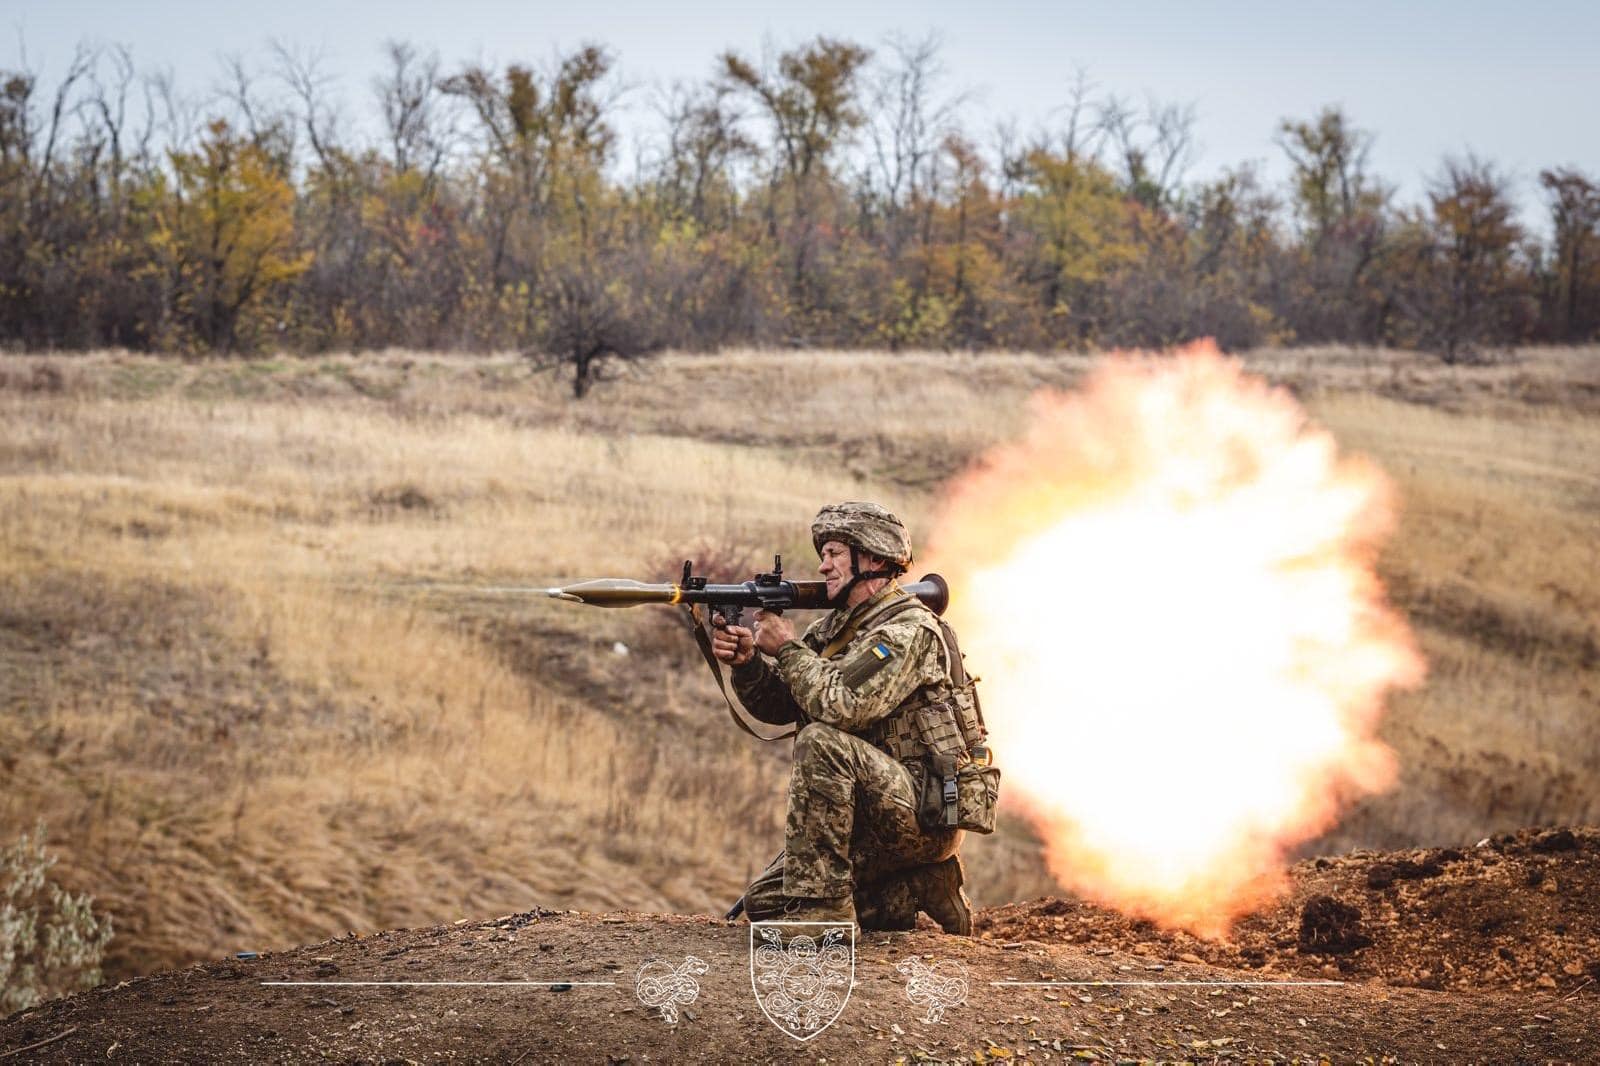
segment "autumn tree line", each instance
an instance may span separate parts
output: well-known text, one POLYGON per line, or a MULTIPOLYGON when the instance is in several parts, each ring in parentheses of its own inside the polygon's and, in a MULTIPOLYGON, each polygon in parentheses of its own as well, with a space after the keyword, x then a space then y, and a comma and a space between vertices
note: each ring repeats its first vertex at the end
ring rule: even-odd
POLYGON ((625 146, 619 134, 625 92, 608 49, 588 45, 542 64, 450 65, 410 43, 387 44, 384 70, 360 100, 339 98, 317 57, 278 43, 258 65, 227 58, 222 83, 206 98, 185 96, 170 75, 141 73, 126 48, 80 48, 63 77, 46 87, 31 70, 0 71, 0 346, 30 349, 122 348, 199 353, 372 349, 518 350, 569 368, 580 395, 613 359, 665 348, 710 349, 725 345, 1054 349, 1165 345, 1208 335, 1228 348, 1331 342, 1430 349, 1450 360, 1479 359, 1514 343, 1583 343, 1600 337, 1600 180, 1569 167, 1538 174, 1549 229, 1533 234, 1520 225, 1509 175, 1472 154, 1442 160, 1419 203, 1405 204, 1367 163, 1374 136, 1337 108, 1284 120, 1274 134, 1292 177, 1274 188, 1248 164, 1193 182, 1194 109, 1105 94, 1079 75, 1049 128, 1023 134, 1013 123, 975 131, 931 40, 894 39, 878 48, 822 37, 763 57, 725 52, 706 81, 652 94, 652 130, 625 146))

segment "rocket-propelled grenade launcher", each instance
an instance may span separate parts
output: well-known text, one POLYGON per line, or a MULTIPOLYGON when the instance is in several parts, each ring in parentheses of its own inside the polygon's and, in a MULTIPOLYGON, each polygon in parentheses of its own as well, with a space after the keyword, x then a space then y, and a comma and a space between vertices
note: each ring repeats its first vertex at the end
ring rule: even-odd
MULTIPOLYGON (((789 581, 782 576, 781 556, 775 556, 773 572, 756 575, 752 580, 737 584, 709 584, 704 576, 693 576, 691 562, 686 561, 679 583, 645 583, 634 580, 610 578, 591 580, 547 590, 549 597, 601 607, 630 607, 648 604, 702 605, 714 616, 721 615, 724 625, 742 625, 742 612, 749 607, 779 614, 788 609, 827 609, 833 607, 823 581, 789 581)), ((942 615, 949 601, 948 585, 938 574, 927 574, 917 582, 901 586, 905 592, 915 596, 937 614, 942 615)))

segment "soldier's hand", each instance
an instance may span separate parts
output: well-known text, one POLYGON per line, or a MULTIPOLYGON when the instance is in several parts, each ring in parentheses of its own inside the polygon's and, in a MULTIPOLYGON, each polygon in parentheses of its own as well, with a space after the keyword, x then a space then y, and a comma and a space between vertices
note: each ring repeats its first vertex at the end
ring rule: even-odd
POLYGON ((719 613, 714 616, 715 625, 712 630, 712 644, 713 652, 719 660, 737 666, 750 661, 755 653, 755 637, 751 630, 742 626, 734 626, 722 627, 723 618, 719 613))
POLYGON ((792 623, 780 614, 775 614, 762 610, 756 613, 755 647, 770 655, 774 655, 783 644, 796 638, 796 634, 792 623))

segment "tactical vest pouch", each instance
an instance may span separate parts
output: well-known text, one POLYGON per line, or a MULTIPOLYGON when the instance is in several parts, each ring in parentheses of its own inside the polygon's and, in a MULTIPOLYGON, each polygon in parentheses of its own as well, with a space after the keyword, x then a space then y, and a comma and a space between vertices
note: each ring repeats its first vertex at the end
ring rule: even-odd
POLYGON ((913 715, 922 751, 913 764, 921 768, 922 778, 919 793, 919 823, 928 831, 962 829, 989 834, 994 828, 999 776, 998 769, 974 761, 968 754, 969 747, 962 733, 960 694, 955 697, 930 699, 915 708, 913 715))
POLYGON ((996 823, 996 812, 1001 771, 998 767, 969 762, 957 770, 957 805, 958 827, 978 834, 988 834, 994 831, 996 823))
POLYGON ((918 821, 925 831, 960 829, 982 834, 992 833, 995 828, 1000 772, 999 768, 966 760, 952 767, 941 766, 944 760, 926 756, 907 766, 918 786, 918 821))
POLYGON ((927 751, 935 756, 947 756, 954 760, 967 750, 951 700, 933 699, 916 708, 915 720, 921 740, 927 751))
POLYGON ((986 734, 977 705, 975 686, 969 680, 964 686, 956 690, 952 695, 950 701, 954 715, 954 720, 959 730, 964 750, 983 744, 986 734))

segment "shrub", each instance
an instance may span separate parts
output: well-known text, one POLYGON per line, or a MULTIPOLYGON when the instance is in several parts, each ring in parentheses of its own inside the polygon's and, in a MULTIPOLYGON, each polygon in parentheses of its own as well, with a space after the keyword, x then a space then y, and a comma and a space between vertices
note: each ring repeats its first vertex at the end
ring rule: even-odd
MULTIPOLYGON (((640 579, 650 582, 678 581, 684 559, 693 562, 693 575, 706 578, 712 584, 738 584, 750 579, 759 571, 770 567, 770 557, 764 555, 762 549, 709 536, 703 536, 690 543, 663 552, 655 562, 646 564, 640 579)), ((693 643, 683 638, 692 627, 688 612, 682 609, 665 611, 652 608, 641 612, 633 628, 631 640, 636 650, 698 660, 693 643)), ((748 612, 744 624, 750 624, 748 612)))
POLYGON ((89 894, 72 895, 47 876, 57 859, 45 849, 45 829, 41 821, 31 835, 26 833, 14 844, 0 852, 0 1017, 35 1005, 41 1001, 98 984, 101 980, 100 963, 113 932, 110 916, 96 918, 89 894))

